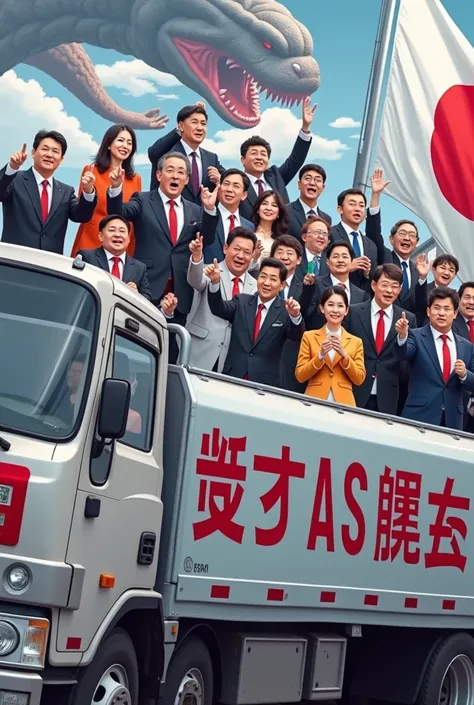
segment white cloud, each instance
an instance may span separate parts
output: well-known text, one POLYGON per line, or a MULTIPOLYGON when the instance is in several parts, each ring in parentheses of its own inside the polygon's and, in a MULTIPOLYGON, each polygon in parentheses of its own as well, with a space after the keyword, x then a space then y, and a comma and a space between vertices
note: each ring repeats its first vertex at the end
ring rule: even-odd
MULTIPOLYGON (((301 126, 301 119, 296 117, 289 109, 273 107, 262 112, 260 124, 255 128, 248 130, 244 130, 232 128, 217 131, 212 139, 207 139, 203 146, 213 151, 217 152, 222 161, 233 162, 239 162, 240 144, 252 135, 260 135, 270 142, 272 149, 272 160, 278 161, 287 157, 301 126)), ((339 140, 331 140, 314 134, 308 160, 339 160, 350 148, 339 140)))
POLYGON ((31 140, 39 129, 54 129, 62 133, 67 138, 68 148, 65 160, 65 166, 82 168, 97 151, 98 145, 90 134, 82 130, 79 120, 65 111, 63 103, 57 98, 47 96, 37 80, 26 81, 18 77, 14 71, 10 70, 0 77, 0 131, 9 137, 2 142, 0 163, 5 164, 11 153, 22 148, 23 143, 27 141, 28 153, 31 149, 31 140))
POLYGON ((361 126, 361 121, 356 121, 350 117, 340 117, 335 120, 329 124, 330 127, 338 129, 344 129, 353 128, 351 129, 357 128, 361 126))
POLYGON ((356 134, 350 135, 350 139, 358 139, 356 140, 360 139, 360 133, 358 133, 356 134))
MULTIPOLYGON (((181 82, 174 76, 160 71, 149 66, 144 61, 137 59, 129 61, 122 60, 115 62, 112 66, 101 64, 95 65, 95 69, 103 85, 109 87, 115 87, 123 90, 126 95, 130 95, 134 97, 139 97, 149 94, 158 94, 158 88, 167 88, 181 86, 181 82)), ((158 96, 164 98, 171 96, 158 96)))
POLYGON ((157 93, 156 96, 157 97, 162 100, 178 100, 181 98, 176 94, 165 94, 157 93))

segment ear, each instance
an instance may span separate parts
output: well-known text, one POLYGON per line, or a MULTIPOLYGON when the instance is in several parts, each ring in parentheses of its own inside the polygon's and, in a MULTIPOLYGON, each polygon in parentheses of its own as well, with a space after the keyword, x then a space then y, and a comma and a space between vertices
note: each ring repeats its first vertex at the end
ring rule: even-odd
POLYGON ((247 198, 248 194, 248 192, 244 192, 241 198, 241 202, 245 200, 247 198))
POLYGON ((376 281, 375 283, 372 279, 371 281, 371 288, 375 293, 376 281))
POLYGON ((343 212, 343 207, 338 205, 337 207, 337 211, 340 216, 343 212))

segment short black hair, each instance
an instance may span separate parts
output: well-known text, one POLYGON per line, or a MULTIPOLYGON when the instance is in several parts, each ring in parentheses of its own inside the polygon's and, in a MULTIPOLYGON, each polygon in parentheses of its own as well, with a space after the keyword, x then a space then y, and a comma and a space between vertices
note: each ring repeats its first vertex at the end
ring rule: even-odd
POLYGON ((416 232, 417 240, 419 239, 419 235, 418 228, 415 222, 411 220, 406 219, 402 219, 398 221, 391 227, 390 234, 393 237, 397 232, 401 225, 405 224, 410 225, 414 228, 416 232))
POLYGON ((403 274, 401 268, 397 264, 387 263, 377 266, 374 272, 372 279, 373 282, 377 283, 383 275, 392 280, 397 282, 399 285, 403 285, 403 274))
POLYGON ((457 258, 452 255, 448 254, 441 254, 437 257, 436 257, 432 264, 432 268, 435 268, 442 264, 448 264, 454 266, 457 274, 459 270, 459 262, 457 258))
POLYGON ((274 268, 279 270, 280 280, 282 283, 286 281, 288 274, 287 267, 283 263, 276 259, 272 257, 267 257, 262 259, 260 265, 259 269, 259 273, 266 267, 274 268))
POLYGON ((349 307, 348 297, 346 291, 341 287, 336 285, 336 286, 325 289, 322 294, 320 300, 320 304, 321 308, 334 294, 336 294, 342 297, 344 301, 346 307, 349 307))
POLYGON ((48 130, 40 130, 35 136, 33 143, 33 149, 36 151, 43 140, 48 138, 53 140, 60 144, 61 148, 62 156, 66 154, 68 146, 65 137, 60 133, 54 130, 46 131, 48 130))
POLYGON ((243 226, 238 226, 230 231, 227 237, 226 243, 229 247, 235 239, 240 237, 251 241, 253 245, 253 249, 254 251, 258 241, 257 237, 253 231, 243 226))
POLYGON ((176 121, 177 119, 177 123, 181 122, 185 120, 194 114, 200 114, 206 117, 206 123, 208 120, 208 114, 206 109, 201 106, 195 105, 189 105, 185 106, 178 111, 176 121))
POLYGON ((343 247, 347 249, 350 255, 352 261, 355 257, 355 252, 352 246, 348 243, 342 240, 337 241, 331 241, 326 250, 326 259, 329 259, 334 249, 338 247, 343 247))
POLYGON ((101 233, 109 223, 114 220, 119 220, 126 225, 129 234, 131 230, 131 226, 129 221, 120 215, 115 215, 111 214, 106 216, 100 221, 99 226, 99 230, 101 233))
POLYGON ((243 182, 244 192, 248 192, 250 185, 250 180, 246 173, 241 170, 237 168, 229 168, 222 173, 220 177, 220 183, 222 184, 225 178, 229 176, 240 176, 243 182))
POLYGON ((309 163, 311 164, 306 164, 300 169, 298 179, 301 180, 305 173, 310 172, 308 171, 313 171, 321 175, 324 184, 326 183, 327 175, 325 169, 321 165, 315 164, 309 163))
POLYGON ((303 253, 303 248, 301 242, 293 236, 284 234, 286 235, 281 235, 273 241, 270 253, 270 257, 274 258, 277 249, 281 246, 290 248, 294 249, 298 257, 302 257, 303 253))
POLYGON ((247 152, 250 147, 255 146, 260 146, 265 147, 269 158, 270 158, 271 154, 271 148, 270 144, 266 140, 259 136, 252 136, 242 143, 240 149, 241 157, 245 157, 247 152))
POLYGON ((442 300, 451 299, 455 312, 459 307, 459 296, 457 292, 453 289, 449 287, 435 287, 431 292, 429 296, 428 307, 430 309, 436 299, 440 299, 442 300))
POLYGON ((462 284, 458 291, 458 294, 460 298, 462 297, 466 289, 470 288, 474 288, 474 281, 467 281, 462 284))
POLYGON ((361 189, 355 188, 351 188, 343 191, 338 195, 337 201, 338 207, 342 207, 345 199, 347 196, 354 195, 362 196, 366 206, 367 204, 367 199, 365 193, 361 189))

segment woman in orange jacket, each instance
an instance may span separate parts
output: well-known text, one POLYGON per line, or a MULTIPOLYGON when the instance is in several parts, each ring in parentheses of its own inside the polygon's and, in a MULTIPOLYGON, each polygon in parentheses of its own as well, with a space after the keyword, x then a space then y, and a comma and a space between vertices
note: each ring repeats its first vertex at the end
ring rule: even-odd
MULTIPOLYGON (((99 237, 99 223, 107 214, 107 191, 110 186, 109 175, 112 169, 121 166, 125 172, 125 178, 123 184, 123 202, 127 202, 134 193, 142 190, 142 183, 141 176, 135 173, 133 166, 133 158, 137 149, 137 139, 133 129, 125 125, 113 125, 106 131, 92 165, 85 166, 82 173, 91 169, 96 177, 95 186, 97 194, 97 204, 92 218, 88 223, 80 224, 70 256, 75 257, 78 251, 82 249, 92 249, 102 246, 99 237)), ((130 242, 127 252, 132 257, 135 245, 134 233, 132 224, 130 242)), ((79 186, 79 195, 81 190, 79 186)))
POLYGON ((337 287, 327 289, 321 296, 320 309, 326 319, 326 325, 320 329, 305 332, 301 342, 295 374, 300 383, 308 382, 305 394, 314 397, 348 405, 356 406, 352 388, 353 384, 360 385, 364 382, 366 375, 364 360, 363 342, 360 338, 348 334, 342 326, 342 322, 349 309, 347 296, 343 288, 337 287))

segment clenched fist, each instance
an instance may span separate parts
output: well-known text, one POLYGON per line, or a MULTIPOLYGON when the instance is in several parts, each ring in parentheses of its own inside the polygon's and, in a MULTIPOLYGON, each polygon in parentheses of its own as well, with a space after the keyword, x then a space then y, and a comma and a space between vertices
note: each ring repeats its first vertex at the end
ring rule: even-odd
POLYGON ((395 324, 395 328, 401 340, 406 339, 408 335, 409 323, 407 319, 404 311, 403 310, 401 317, 395 324))
POLYGON ((82 175, 81 181, 82 191, 86 193, 91 194, 94 192, 95 176, 92 170, 92 166, 82 175))
POLYGON ((220 284, 220 270, 218 262, 216 258, 214 258, 213 262, 214 263, 205 268, 205 272, 206 276, 210 279, 211 283, 216 284, 220 284))
POLYGON ((125 170, 121 167, 117 167, 112 170, 109 176, 109 180, 112 188, 116 188, 122 185, 125 177, 125 170))
POLYGON ((460 359, 457 359, 454 364, 454 371, 457 376, 462 379, 467 373, 467 369, 464 361, 460 359))
POLYGON ((300 315, 301 309, 300 305, 292 296, 285 301, 285 305, 288 315, 294 318, 296 318, 300 315))

